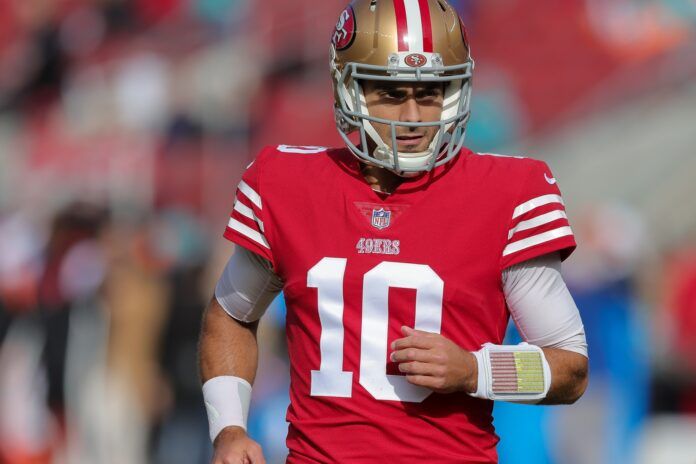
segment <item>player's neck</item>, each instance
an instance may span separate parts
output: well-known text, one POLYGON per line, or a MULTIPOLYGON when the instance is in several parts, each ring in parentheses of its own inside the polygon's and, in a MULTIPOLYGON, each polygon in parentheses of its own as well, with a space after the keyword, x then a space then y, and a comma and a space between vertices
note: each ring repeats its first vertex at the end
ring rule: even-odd
POLYGON ((371 188, 377 192, 389 195, 395 191, 404 180, 404 178, 386 169, 380 167, 363 164, 361 170, 361 172, 365 180, 371 188))

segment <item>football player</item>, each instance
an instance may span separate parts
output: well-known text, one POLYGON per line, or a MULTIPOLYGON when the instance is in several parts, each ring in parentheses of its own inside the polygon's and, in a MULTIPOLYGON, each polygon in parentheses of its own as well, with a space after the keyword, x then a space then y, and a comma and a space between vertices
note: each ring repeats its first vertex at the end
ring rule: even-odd
POLYGON ((545 163, 527 158, 475 154, 463 146, 469 110, 473 62, 464 27, 454 9, 444 0, 355 0, 342 12, 331 41, 331 63, 337 127, 346 144, 341 148, 282 146, 264 148, 243 176, 225 236, 237 245, 206 311, 200 346, 200 366, 216 464, 264 463, 262 449, 246 435, 246 423, 257 362, 256 327, 267 306, 283 290, 287 306, 287 338, 291 369, 291 403, 287 412, 289 463, 376 463, 380 462, 495 463, 497 438, 492 425, 493 401, 551 404, 573 403, 583 394, 587 381, 587 346, 579 313, 561 277, 560 266, 576 246, 556 180, 545 163), (526 342, 519 345, 502 344, 510 316, 526 342))

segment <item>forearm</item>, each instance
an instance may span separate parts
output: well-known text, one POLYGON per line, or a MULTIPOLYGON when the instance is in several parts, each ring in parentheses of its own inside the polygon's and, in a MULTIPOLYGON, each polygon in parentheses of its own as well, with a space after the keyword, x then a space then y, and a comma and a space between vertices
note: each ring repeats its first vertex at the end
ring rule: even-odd
POLYGON ((585 391, 588 383, 588 359, 584 356, 580 354, 562 349, 548 348, 543 348, 547 361, 551 370, 551 387, 545 399, 540 404, 546 405, 571 404, 577 401, 585 391))
POLYGON ((210 436, 215 448, 214 463, 242 462, 265 463, 261 447, 247 436, 246 425, 251 394, 250 385, 254 383, 258 361, 258 351, 256 335, 258 322, 242 323, 231 317, 220 305, 217 298, 213 298, 205 311, 199 345, 199 363, 205 404, 208 413, 210 436))
MULTIPOLYGON (((503 398, 496 398, 487 393, 496 380, 491 375, 491 365, 487 363, 485 355, 479 356, 462 348, 439 334, 423 332, 403 326, 402 332, 405 337, 392 343, 390 359, 399 364, 399 369, 411 383, 428 388, 439 393, 451 393, 457 391, 463 391, 479 398, 507 400, 503 398), (479 379, 483 382, 479 389, 479 379)), ((587 387, 587 358, 580 354, 566 350, 554 348, 542 348, 543 356, 548 364, 551 381, 543 401, 534 404, 571 404, 581 397, 587 387)), ((503 377, 497 380, 506 383, 510 380, 510 372, 500 372, 503 377)), ((522 349, 518 344, 506 347, 511 350, 522 349)), ((538 348, 532 349, 526 347, 526 352, 540 353, 538 348)), ((539 370, 527 374, 534 377, 540 374, 539 370)), ((522 398, 523 402, 530 404, 531 400, 522 398)), ((517 368, 525 369, 524 363, 517 368)), ((490 350, 493 346, 484 348, 490 350)))
POLYGON ((252 384, 255 378, 258 362, 258 349, 256 337, 258 322, 250 323, 242 323, 234 319, 225 312, 214 297, 206 309, 203 320, 199 346, 199 365, 201 379, 203 383, 215 377, 222 376, 234 376, 242 378, 252 384))
MULTIPOLYGON (((544 399, 538 403, 534 402, 521 401, 526 404, 558 405, 559 404, 572 404, 580 398, 586 389, 588 381, 588 361, 585 356, 571 351, 555 348, 541 348, 549 367, 551 383, 544 399)), ((474 353, 458 348, 464 353, 453 372, 457 373, 459 389, 471 394, 479 390, 479 366, 474 353)), ((484 383, 483 391, 487 391, 484 383)), ((514 348, 513 344, 510 348, 514 348)))

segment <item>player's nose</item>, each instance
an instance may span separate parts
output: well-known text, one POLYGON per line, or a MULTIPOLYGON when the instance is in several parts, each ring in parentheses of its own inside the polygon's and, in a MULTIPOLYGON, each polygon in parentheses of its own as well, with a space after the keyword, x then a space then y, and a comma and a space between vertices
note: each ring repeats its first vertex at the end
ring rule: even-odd
POLYGON ((421 122, 421 114, 419 106, 415 98, 411 97, 412 98, 407 98, 401 106, 400 122, 421 122))

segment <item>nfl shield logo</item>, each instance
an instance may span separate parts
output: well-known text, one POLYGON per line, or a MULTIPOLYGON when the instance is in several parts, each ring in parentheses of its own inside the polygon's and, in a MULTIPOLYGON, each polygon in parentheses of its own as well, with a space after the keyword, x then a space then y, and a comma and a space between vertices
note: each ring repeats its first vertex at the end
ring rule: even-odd
POLYGON ((372 213, 372 226, 380 230, 387 229, 390 225, 391 215, 391 211, 386 210, 382 208, 378 210, 374 209, 372 213))

